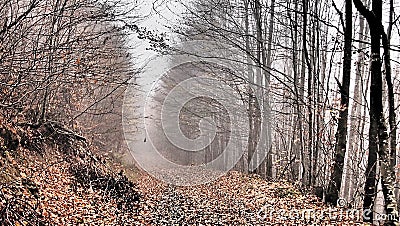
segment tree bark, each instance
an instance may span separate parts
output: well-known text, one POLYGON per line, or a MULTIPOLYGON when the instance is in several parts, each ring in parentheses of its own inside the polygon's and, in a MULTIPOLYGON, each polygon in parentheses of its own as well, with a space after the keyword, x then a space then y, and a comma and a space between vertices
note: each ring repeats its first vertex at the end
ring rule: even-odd
POLYGON ((271 128, 271 117, 270 94, 270 69, 272 65, 272 44, 274 28, 275 1, 276 0, 271 0, 270 11, 270 17, 268 31, 268 38, 266 58, 265 82, 264 105, 264 126, 266 138, 266 143, 265 147, 267 152, 266 161, 266 178, 272 178, 272 169, 273 165, 272 161, 273 157, 272 149, 271 128))
MULTIPOLYGON (((297 21, 298 17, 298 0, 295 0, 294 5, 295 5, 294 16, 294 21, 292 18, 288 10, 288 17, 290 21, 291 28, 292 48, 293 83, 294 87, 295 95, 296 117, 294 119, 294 127, 292 136, 293 150, 295 161, 291 164, 292 168, 292 174, 294 179, 301 180, 301 173, 304 168, 303 159, 304 159, 303 155, 304 151, 303 146, 304 141, 303 136, 303 114, 301 104, 303 102, 304 94, 304 82, 302 83, 298 73, 298 25, 297 21)), ((290 162, 290 160, 287 161, 290 162)))
MULTIPOLYGON (((306 65, 307 65, 308 78, 307 85, 307 94, 308 124, 308 156, 311 156, 312 151, 313 137, 313 123, 312 119, 313 115, 312 108, 312 79, 313 81, 311 62, 310 64, 310 59, 307 46, 307 30, 308 16, 307 18, 308 10, 308 0, 304 0, 302 1, 303 5, 303 51, 306 65)), ((306 169, 304 166, 303 177, 302 176, 303 181, 303 185, 310 185, 311 183, 311 178, 304 176, 312 169, 308 168, 306 169)), ((304 165, 310 166, 309 165, 309 161, 310 163, 311 159, 305 159, 303 158, 304 165)), ((304 153, 303 156, 305 156, 304 153)))
MULTIPOLYGON (((356 73, 354 89, 354 93, 353 102, 351 110, 351 118, 349 136, 349 147, 346 156, 347 156, 346 165, 344 170, 345 178, 344 186, 342 186, 343 196, 348 202, 352 201, 356 184, 356 182, 360 180, 358 177, 358 171, 359 165, 357 164, 360 160, 360 154, 362 149, 359 148, 360 139, 357 134, 360 130, 361 114, 361 108, 362 102, 361 95, 362 79, 365 60, 364 59, 365 55, 363 51, 366 45, 362 42, 360 42, 358 48, 358 57, 356 65, 356 73)), ((359 27, 358 40, 365 40, 367 29, 365 29, 365 19, 360 15, 359 22, 359 27)))
POLYGON ((343 70, 342 83, 338 85, 340 90, 341 96, 341 101, 337 132, 336 135, 336 141, 335 152, 334 167, 327 193, 326 198, 326 202, 336 205, 339 195, 343 172, 344 160, 345 155, 346 151, 347 137, 347 132, 349 97, 350 79, 351 75, 352 35, 353 30, 352 25, 352 0, 346 0, 346 11, 345 13, 346 21, 344 37, 344 51, 343 70))
MULTIPOLYGON (((380 54, 380 47, 381 37, 384 48, 384 52, 386 75, 390 77, 390 65, 386 62, 390 62, 390 58, 388 44, 388 38, 384 30, 382 23, 382 0, 373 0, 372 5, 372 11, 367 9, 360 0, 353 0, 356 7, 361 14, 367 19, 371 32, 371 55, 372 59, 371 66, 371 86, 370 99, 371 103, 370 112, 371 123, 370 130, 370 138, 369 156, 373 151, 376 159, 376 153, 379 153, 379 158, 381 173, 382 189, 385 202, 384 207, 388 216, 386 220, 385 224, 390 225, 394 225, 398 223, 398 218, 397 202, 394 193, 394 169, 391 163, 390 151, 388 145, 388 141, 389 137, 387 131, 386 124, 384 120, 382 98, 382 73, 381 68, 382 64, 380 54)), ((376 186, 375 175, 373 175, 374 182, 370 173, 367 177, 367 181, 365 189, 364 209, 374 210, 372 201, 376 191, 376 186), (367 186, 373 186, 373 188, 367 186)), ((373 216, 368 216, 365 220, 371 222, 373 216)), ((368 166, 372 164, 369 157, 368 166)), ((391 83, 391 79, 388 81, 391 83)))
MULTIPOLYGON (((255 151, 255 134, 254 130, 255 118, 255 100, 253 91, 251 85, 249 85, 249 108, 248 112, 249 118, 249 137, 248 148, 247 159, 244 158, 243 161, 247 161, 245 167, 249 174, 250 173, 251 173, 249 168, 250 162, 255 151)), ((247 69, 248 79, 249 84, 254 84, 254 78, 252 66, 252 61, 250 55, 251 54, 249 34, 250 34, 249 27, 249 2, 250 1, 246 0, 244 1, 245 7, 245 32, 246 36, 245 40, 245 44, 247 60, 247 69)))

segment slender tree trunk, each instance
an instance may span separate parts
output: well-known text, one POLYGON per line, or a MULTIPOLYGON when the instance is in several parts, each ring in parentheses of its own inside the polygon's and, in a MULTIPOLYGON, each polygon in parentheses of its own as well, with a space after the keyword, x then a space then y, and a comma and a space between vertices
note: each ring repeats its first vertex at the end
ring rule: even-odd
MULTIPOLYGON (((253 13, 255 22, 256 30, 256 56, 257 64, 255 81, 256 85, 256 101, 260 104, 257 105, 256 112, 261 115, 255 117, 264 117, 264 93, 263 86, 264 68, 266 64, 266 59, 263 35, 262 17, 261 13, 262 9, 260 0, 254 0, 254 6, 253 13), (258 100, 257 98, 262 98, 258 100)), ((264 167, 265 159, 265 155, 267 151, 265 148, 265 141, 266 137, 260 137, 261 133, 259 132, 263 132, 263 128, 264 124, 260 124, 260 121, 256 121, 254 129, 257 133, 258 147, 255 143, 255 153, 251 156, 251 163, 250 167, 255 172, 264 177, 265 177, 264 167)))
MULTIPOLYGON (((308 86, 307 94, 307 98, 308 120, 308 156, 312 156, 309 154, 312 153, 313 135, 313 124, 312 117, 313 119, 312 110, 312 79, 313 81, 311 62, 310 64, 310 59, 307 46, 307 31, 308 15, 307 17, 308 11, 308 0, 302 0, 303 6, 303 50, 304 54, 305 62, 307 66, 308 75, 307 88, 308 86)), ((311 183, 311 178, 305 176, 307 171, 307 176, 311 169, 309 168, 303 170, 303 184, 308 185, 312 184, 311 183)), ((312 160, 310 159, 306 159, 308 160, 303 159, 304 163, 304 165, 309 165, 308 162, 312 160)), ((303 156, 305 156, 304 153, 303 156)))
POLYGON ((266 178, 272 178, 272 160, 274 156, 272 152, 271 125, 271 117, 270 94, 270 73, 271 73, 270 69, 272 65, 272 44, 274 29, 274 24, 275 4, 275 0, 271 0, 270 11, 270 17, 268 31, 268 38, 266 58, 266 62, 265 81, 264 107, 264 126, 266 138, 266 149, 267 153, 266 160, 266 178))
MULTIPOLYGON (((365 48, 365 44, 362 42, 360 42, 358 48, 358 57, 356 65, 356 73, 354 89, 353 94, 354 92, 353 102, 351 110, 351 116, 349 138, 349 148, 346 154, 347 158, 345 169, 345 182, 342 187, 343 187, 343 197, 350 202, 351 199, 353 199, 355 184, 356 180, 359 180, 357 170, 359 168, 359 164, 356 163, 359 161, 361 149, 359 149, 359 136, 356 135, 360 131, 361 111, 361 105, 362 101, 361 96, 361 86, 364 64, 364 54, 363 49, 365 48)), ((365 24, 365 20, 361 15, 359 21, 359 29, 358 40, 365 40, 366 33, 365 24)))
MULTIPOLYGON (((323 102, 324 96, 324 86, 326 79, 327 60, 328 58, 328 36, 324 36, 322 46, 324 46, 322 51, 321 70, 320 86, 322 86, 320 89, 319 94, 318 103, 321 102, 321 110, 320 115, 321 113, 320 121, 321 125, 319 130, 316 130, 319 132, 319 136, 323 137, 323 135, 325 132, 324 126, 325 120, 325 115, 324 113, 327 108, 326 102, 324 100, 323 102)), ((318 166, 318 170, 316 173, 315 177, 316 181, 314 186, 323 186, 323 179, 320 177, 323 176, 319 173, 323 172, 323 170, 325 163, 323 158, 324 154, 322 151, 316 154, 316 166, 318 166)), ((324 31, 326 35, 328 32, 329 26, 325 26, 324 31)), ((322 140, 321 142, 321 147, 323 147, 322 140)))
POLYGON ((336 141, 335 152, 334 167, 326 198, 326 201, 330 203, 335 205, 339 197, 340 188, 342 179, 344 160, 346 150, 347 138, 347 130, 348 114, 349 98, 350 78, 351 74, 352 36, 352 0, 346 0, 346 12, 345 14, 346 20, 344 40, 344 49, 343 72, 342 82, 339 86, 341 97, 340 113, 339 114, 338 127, 336 135, 336 141))
POLYGON ((302 83, 298 73, 298 39, 298 20, 297 22, 298 14, 298 0, 295 0, 294 4, 295 6, 294 15, 294 19, 291 19, 291 15, 288 10, 288 16, 291 25, 292 51, 293 80, 294 84, 295 98, 296 116, 294 120, 294 125, 292 141, 293 143, 293 151, 295 156, 295 160, 293 164, 293 174, 295 179, 301 180, 302 171, 304 171, 304 165, 303 158, 304 160, 303 152, 304 154, 303 145, 303 116, 301 104, 303 102, 304 94, 304 82, 302 83))
MULTIPOLYGON (((391 37, 393 24, 394 6, 394 0, 390 0, 389 24, 387 32, 387 42, 386 46, 384 40, 385 60, 386 81, 388 88, 389 111, 390 139, 390 160, 391 168, 395 169, 395 174, 398 169, 396 167, 396 154, 397 137, 396 139, 397 131, 396 116, 395 111, 394 94, 391 69, 390 52, 389 48, 391 44, 391 37)), ((396 187, 395 192, 397 200, 399 193, 398 190, 398 186, 394 186, 396 187)), ((397 181, 394 175, 395 185, 397 185, 397 181)))
MULTIPOLYGON (((301 164, 299 166, 299 178, 302 182, 304 177, 306 169, 306 163, 305 152, 306 148, 305 141, 306 136, 303 130, 306 126, 304 125, 305 117, 305 106, 303 109, 303 106, 299 106, 300 108, 298 112, 300 114, 299 129, 298 133, 299 133, 300 138, 299 142, 300 148, 300 160, 301 164)), ((305 94, 305 87, 306 67, 307 63, 306 62, 305 52, 307 43, 306 40, 306 27, 308 26, 302 26, 302 33, 303 31, 302 37, 305 41, 302 42, 303 47, 303 51, 301 51, 301 58, 300 81, 300 85, 298 89, 299 95, 299 99, 302 104, 307 102, 304 100, 305 94)), ((295 5, 295 13, 296 17, 295 18, 296 24, 300 29, 300 25, 296 22, 298 21, 298 17, 297 12, 299 11, 298 6, 300 1, 296 0, 295 5)), ((298 41, 300 42, 300 38, 298 41)))
MULTIPOLYGON (((324 65, 321 65, 321 48, 320 50, 321 44, 321 31, 320 22, 318 19, 314 19, 315 47, 314 50, 314 66, 316 73, 315 72, 314 87, 315 92, 314 95, 314 121, 316 128, 314 148, 312 154, 312 160, 311 183, 312 187, 316 185, 316 180, 318 169, 318 157, 321 145, 321 140, 320 131, 323 126, 321 122, 321 113, 322 111, 320 103, 321 99, 320 90, 321 73, 321 69, 324 68, 324 65)), ((320 18, 320 12, 321 4, 319 0, 316 0, 314 4, 315 4, 315 14, 320 18)))
MULTIPOLYGON (((251 85, 249 85, 249 108, 248 112, 249 116, 249 137, 248 148, 247 159, 244 158, 243 161, 247 160, 245 170, 247 169, 248 173, 251 173, 249 167, 251 159, 254 153, 255 145, 255 134, 254 130, 255 112, 255 100, 253 91, 251 85)), ((250 1, 246 0, 244 1, 245 7, 245 32, 246 34, 245 43, 247 62, 247 72, 249 83, 250 84, 254 84, 254 78, 253 74, 252 61, 250 57, 251 52, 250 45, 249 34, 250 36, 249 25, 249 2, 250 1)))
MULTIPOLYGON (((376 194, 377 179, 376 176, 376 167, 378 148, 378 127, 379 113, 376 109, 380 109, 378 102, 381 102, 382 96, 382 84, 381 74, 380 49, 380 35, 376 31, 376 29, 370 26, 371 42, 371 54, 372 58, 371 67, 371 74, 370 97, 370 111, 369 113, 370 117, 369 140, 369 150, 367 167, 366 172, 367 173, 366 178, 364 204, 364 210, 367 211, 366 218, 365 220, 368 222, 373 222, 372 210, 374 210, 374 201, 376 194)), ((377 7, 376 0, 372 2, 375 12, 380 11, 377 7)))
POLYGON ((396 124, 396 119, 394 103, 394 93, 391 73, 390 54, 390 41, 388 37, 381 26, 382 41, 384 52, 384 56, 386 79, 388 90, 389 113, 390 137, 387 133, 386 122, 383 114, 383 110, 382 108, 379 123, 379 138, 380 144, 379 151, 379 155, 381 163, 381 172, 382 188, 385 200, 385 208, 386 212, 392 219, 386 221, 390 224, 399 220, 399 217, 397 203, 395 192, 395 187, 396 181, 395 177, 396 151, 396 133, 397 129, 396 124), (388 145, 389 141, 391 145, 388 145))
POLYGON ((386 81, 388 89, 389 114, 390 136, 390 158, 391 166, 395 168, 396 162, 396 142, 397 144, 396 135, 397 130, 396 121, 395 107, 394 98, 394 93, 391 72, 391 66, 390 49, 389 51, 391 40, 391 36, 393 21, 394 5, 393 0, 390 0, 390 9, 389 24, 387 34, 387 36, 383 35, 384 54, 385 66, 386 81))

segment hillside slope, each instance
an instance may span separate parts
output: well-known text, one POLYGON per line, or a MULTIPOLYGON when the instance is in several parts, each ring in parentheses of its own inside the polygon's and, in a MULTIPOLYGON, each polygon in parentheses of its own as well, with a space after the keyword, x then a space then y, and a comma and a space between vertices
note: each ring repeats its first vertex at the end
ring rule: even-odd
POLYGON ((34 129, 18 127, 4 126, 1 129, 0 177, 0 219, 1 225, 73 225, 80 224, 89 225, 105 224, 109 225, 132 224, 136 222, 133 212, 139 200, 139 195, 135 184, 131 182, 123 172, 121 167, 114 162, 93 154, 83 140, 76 139, 75 135, 62 130, 53 130, 55 125, 49 125, 34 129), (11 134, 14 139, 14 144, 20 144, 10 147, 10 137, 4 134, 11 134))

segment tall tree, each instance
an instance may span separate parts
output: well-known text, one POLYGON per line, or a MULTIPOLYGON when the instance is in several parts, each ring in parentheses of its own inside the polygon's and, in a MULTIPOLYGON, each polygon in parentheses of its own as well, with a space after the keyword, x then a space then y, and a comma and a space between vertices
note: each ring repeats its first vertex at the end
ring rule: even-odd
POLYGON ((391 166, 395 168, 396 162, 396 146, 397 142, 396 135, 397 130, 396 119, 394 95, 393 85, 391 73, 391 60, 389 48, 391 43, 391 36, 393 24, 394 4, 393 0, 390 0, 389 25, 387 31, 387 35, 383 34, 382 35, 384 51, 385 71, 386 76, 385 76, 388 89, 389 114, 390 138, 390 150, 391 166))
POLYGON ((308 10, 309 0, 303 0, 303 30, 302 28, 303 36, 303 51, 305 63, 307 67, 308 76, 307 87, 307 99, 308 99, 307 103, 308 117, 308 154, 309 158, 307 163, 303 157, 304 165, 308 165, 307 172, 303 170, 303 184, 311 185, 311 157, 313 142, 313 126, 312 95, 312 82, 313 78, 312 73, 312 68, 309 54, 307 46, 307 37, 308 15, 308 10), (310 175, 307 178, 306 175, 310 175))
MULTIPOLYGON (((391 164, 390 151, 388 145, 389 138, 383 113, 382 93, 382 74, 381 48, 381 37, 384 48, 384 52, 385 62, 390 62, 390 58, 388 44, 388 38, 382 23, 382 0, 372 0, 372 11, 367 9, 360 0, 353 0, 358 11, 366 18, 370 28, 371 33, 371 72, 370 111, 369 151, 368 168, 374 169, 376 160, 377 153, 379 156, 379 161, 382 185, 382 189, 384 197, 384 204, 385 210, 389 217, 386 218, 386 225, 395 225, 398 221, 398 214, 397 203, 394 191, 395 176, 393 167, 391 164)), ((376 189, 375 170, 373 171, 367 171, 367 180, 365 187, 364 209, 366 210, 365 220, 372 222, 373 220, 372 212, 373 208, 373 200, 376 189)), ((390 65, 385 65, 386 73, 390 73, 390 65)))
POLYGON ((352 43, 352 34, 353 30, 352 19, 352 0, 346 0, 345 5, 345 19, 346 21, 344 29, 344 49, 343 70, 342 81, 339 85, 339 89, 341 94, 341 100, 339 117, 338 122, 338 127, 336 135, 336 140, 334 166, 333 172, 331 176, 331 180, 329 185, 327 194, 326 201, 331 203, 335 205, 339 197, 340 188, 342 180, 343 168, 347 142, 348 122, 349 91, 350 87, 351 67, 352 43))
POLYGON ((361 95, 363 86, 362 82, 362 77, 364 76, 365 66, 365 55, 364 51, 366 37, 369 29, 365 29, 365 18, 361 16, 359 18, 359 25, 358 40, 362 40, 363 42, 360 41, 358 45, 358 55, 356 65, 356 71, 355 76, 353 93, 354 93, 350 116, 350 124, 348 140, 352 140, 349 143, 349 147, 346 153, 346 162, 344 167, 343 174, 345 174, 345 181, 342 182, 341 190, 343 192, 341 197, 345 198, 348 202, 352 202, 355 200, 354 193, 355 188, 357 184, 362 179, 358 177, 359 164, 356 164, 359 162, 361 150, 360 145, 361 144, 360 139, 359 132, 361 128, 360 124, 361 124, 362 111, 361 107, 363 99, 361 95))
POLYGON ((272 62, 272 44, 274 29, 275 2, 275 0, 271 0, 270 9, 270 15, 268 31, 268 38, 266 58, 265 81, 264 107, 264 128, 266 135, 266 143, 265 147, 267 152, 266 163, 266 174, 267 178, 272 178, 272 156, 271 149, 272 151, 271 124, 271 117, 270 94, 270 77, 272 62))

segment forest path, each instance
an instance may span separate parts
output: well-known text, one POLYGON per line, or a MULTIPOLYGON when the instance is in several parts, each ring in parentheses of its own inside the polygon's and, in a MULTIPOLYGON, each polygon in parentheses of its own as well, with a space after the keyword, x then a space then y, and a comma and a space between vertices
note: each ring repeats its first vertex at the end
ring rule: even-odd
POLYGON ((313 224, 322 225, 362 225, 356 217, 347 218, 344 210, 326 207, 316 196, 302 194, 289 183, 281 182, 268 182, 259 177, 246 175, 236 172, 231 172, 215 181, 207 184, 187 187, 179 187, 163 184, 146 175, 139 178, 138 184, 142 194, 142 198, 137 210, 138 222, 151 225, 274 225, 308 225, 313 224), (315 214, 310 217, 310 211, 315 214))
POLYGON ((330 208, 325 205, 315 196, 303 194, 287 182, 269 182, 255 175, 247 175, 237 172, 230 172, 214 181, 206 184, 185 187, 168 185, 155 179, 147 174, 136 172, 133 183, 128 182, 125 176, 113 173, 100 161, 96 162, 79 160, 73 161, 72 155, 63 155, 57 152, 50 152, 45 156, 35 155, 27 150, 21 151, 17 155, 5 154, 6 158, 0 155, 0 168, 5 173, 0 176, 9 175, 8 182, 0 183, 0 225, 361 225, 361 215, 346 218, 346 211, 338 208, 330 208), (134 198, 140 193, 139 199, 134 198))

